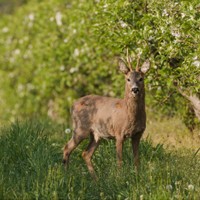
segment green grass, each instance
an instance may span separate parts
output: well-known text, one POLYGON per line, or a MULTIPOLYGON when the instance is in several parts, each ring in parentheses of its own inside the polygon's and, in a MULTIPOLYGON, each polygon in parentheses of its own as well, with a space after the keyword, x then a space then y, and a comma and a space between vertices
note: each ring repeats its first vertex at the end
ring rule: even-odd
POLYGON ((88 172, 85 164, 81 157, 81 151, 85 148, 87 141, 84 142, 72 153, 70 163, 69 169, 65 171, 62 165, 62 148, 71 135, 64 133, 65 126, 56 125, 49 121, 30 120, 25 122, 16 122, 6 128, 1 128, 0 139, 0 199, 68 199, 85 199, 89 200, 96 199, 153 199, 157 200, 174 199, 200 199, 200 159, 198 153, 187 150, 184 154, 177 151, 166 151, 161 144, 153 146, 151 142, 147 140, 141 142, 140 150, 141 158, 141 169, 139 174, 136 174, 133 167, 132 153, 129 141, 125 142, 123 153, 123 168, 119 171, 116 165, 114 141, 103 141, 93 157, 93 162, 99 178, 98 182, 93 181, 88 172))

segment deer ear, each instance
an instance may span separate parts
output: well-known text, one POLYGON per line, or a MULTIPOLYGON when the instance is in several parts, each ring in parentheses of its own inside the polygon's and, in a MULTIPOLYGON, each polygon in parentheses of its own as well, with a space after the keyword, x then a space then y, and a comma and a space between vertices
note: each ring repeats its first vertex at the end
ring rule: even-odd
POLYGON ((119 69, 122 73, 127 74, 130 70, 121 58, 119 61, 119 69))
POLYGON ((150 67, 150 61, 148 60, 146 60, 143 64, 140 70, 141 70, 141 72, 145 74, 149 69, 150 67))

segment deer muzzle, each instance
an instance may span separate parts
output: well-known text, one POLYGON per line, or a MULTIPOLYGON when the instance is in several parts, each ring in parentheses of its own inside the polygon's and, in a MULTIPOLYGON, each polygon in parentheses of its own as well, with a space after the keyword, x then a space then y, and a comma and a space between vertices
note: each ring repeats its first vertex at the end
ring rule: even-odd
POLYGON ((134 94, 138 94, 139 92, 139 88, 138 87, 133 87, 131 90, 134 94))

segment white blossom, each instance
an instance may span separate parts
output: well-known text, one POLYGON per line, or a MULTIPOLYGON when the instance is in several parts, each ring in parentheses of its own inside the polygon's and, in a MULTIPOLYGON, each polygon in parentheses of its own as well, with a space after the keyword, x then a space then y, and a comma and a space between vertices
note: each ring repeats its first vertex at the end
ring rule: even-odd
POLYGON ((51 22, 54 21, 54 17, 50 17, 49 19, 51 22))
POLYGON ((182 20, 185 16, 187 15, 185 13, 181 13, 182 20))
POLYGON ((173 189, 172 185, 167 185, 166 188, 168 190, 172 190, 173 189))
POLYGON ((160 29, 163 34, 166 30, 165 27, 161 26, 160 29))
POLYGON ((200 61, 197 60, 192 63, 192 64, 198 68, 200 67, 200 61))
POLYGON ((67 43, 68 41, 68 39, 66 37, 64 40, 64 43, 67 43))
POLYGON ((60 26, 62 25, 62 16, 61 12, 56 12, 55 18, 56 20, 57 25, 60 26))
POLYGON ((69 72, 72 73, 76 72, 77 71, 79 70, 75 67, 71 67, 73 68, 70 68, 69 72))
POLYGON ((65 131, 66 135, 67 134, 71 133, 71 129, 70 128, 66 128, 65 131))
POLYGON ((28 82, 27 87, 28 91, 30 91, 36 88, 35 87, 33 84, 29 83, 28 82))
POLYGON ((180 32, 177 30, 172 30, 171 33, 173 36, 177 38, 181 36, 180 32))
POLYGON ((147 39, 150 41, 154 40, 156 38, 153 36, 151 36, 147 39))
POLYGON ((194 20, 194 16, 192 15, 190 15, 190 20, 194 21, 192 20, 194 20))
POLYGON ((126 23, 122 20, 119 21, 121 27, 124 28, 126 28, 128 26, 127 23, 126 23))
POLYGON ((3 29, 2 27, 2 32, 5 33, 7 33, 9 31, 8 27, 4 27, 3 29))
POLYGON ((166 9, 164 9, 162 13, 162 16, 169 16, 169 15, 166 9))
POLYGON ((180 33, 177 32, 175 33, 174 34, 175 37, 180 37, 180 33))
POLYGON ((16 75, 12 72, 8 74, 9 78, 14 78, 15 76, 16 75))
POLYGON ((72 100, 72 99, 69 95, 67 98, 67 101, 71 102, 72 100))
POLYGON ((76 48, 74 51, 74 55, 75 57, 79 56, 80 52, 79 49, 76 48))
POLYGON ((191 10, 193 10, 193 6, 191 4, 189 7, 189 10, 193 11, 191 10))
POLYGON ((18 92, 22 92, 24 89, 24 85, 23 84, 19 84, 17 88, 18 92))
POLYGON ((64 71, 65 70, 65 66, 63 65, 61 66, 60 67, 60 71, 64 71))
POLYGON ((197 60, 199 58, 196 56, 192 58, 194 59, 192 60, 197 60))
POLYGON ((188 190, 193 191, 194 189, 194 185, 190 184, 188 186, 188 190))
POLYGON ((107 8, 108 6, 108 4, 104 4, 103 7, 103 8, 107 8))
POLYGON ((72 33, 75 34, 77 33, 77 30, 75 29, 73 29, 72 33))
POLYGON ((26 41, 30 40, 29 39, 28 35, 27 37, 26 35, 23 40, 26 41))
POLYGON ((16 55, 19 55, 21 51, 19 50, 21 49, 15 49, 13 53, 16 55))
POLYGON ((35 13, 30 13, 28 16, 29 20, 32 21, 33 21, 35 17, 34 14, 35 13))

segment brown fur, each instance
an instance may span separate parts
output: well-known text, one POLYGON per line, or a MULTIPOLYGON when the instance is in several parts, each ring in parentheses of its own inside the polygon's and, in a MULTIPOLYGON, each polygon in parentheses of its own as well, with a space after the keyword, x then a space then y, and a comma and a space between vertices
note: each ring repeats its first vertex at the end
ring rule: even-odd
POLYGON ((144 74, 141 69, 141 71, 132 71, 122 63, 120 70, 125 74, 126 82, 125 91, 125 95, 123 99, 99 96, 95 95, 89 95, 81 98, 76 101, 73 106, 72 114, 74 133, 71 139, 65 146, 63 159, 64 163, 68 162, 70 153, 74 150, 83 139, 90 137, 90 142, 88 146, 82 155, 91 174, 96 177, 91 161, 92 156, 99 144, 99 141, 103 138, 114 138, 116 141, 117 161, 119 166, 121 166, 122 160, 122 150, 123 142, 125 138, 131 138, 133 148, 134 160, 135 165, 138 169, 139 163, 139 157, 138 150, 140 139, 146 127, 145 99, 144 81, 143 81, 145 70, 144 74), (140 91, 136 94, 131 89, 135 87, 140 91))

